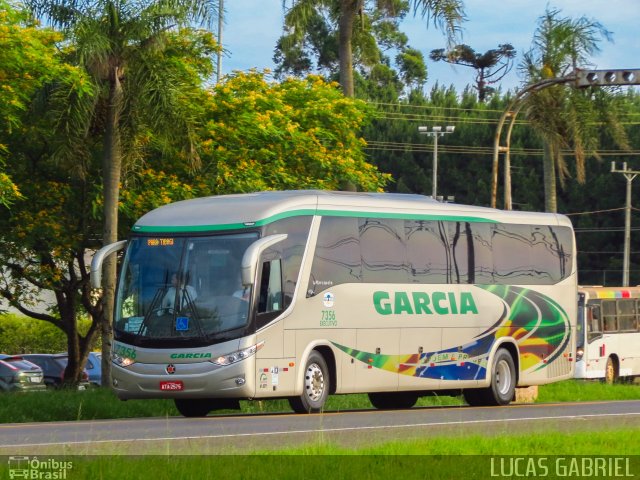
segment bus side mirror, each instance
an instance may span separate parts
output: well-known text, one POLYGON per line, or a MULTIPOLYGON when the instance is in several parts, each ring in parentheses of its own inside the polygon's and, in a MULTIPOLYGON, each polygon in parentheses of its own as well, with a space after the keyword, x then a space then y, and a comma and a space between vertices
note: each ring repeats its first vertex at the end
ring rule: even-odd
POLYGON ((271 246, 284 240, 289 236, 286 234, 275 234, 260 239, 250 245, 245 252, 242 259, 241 268, 241 277, 243 286, 246 287, 253 285, 256 275, 258 260, 262 252, 271 246))
POLYGON ((106 257, 124 248, 127 242, 125 239, 105 246, 96 252, 93 257, 91 264, 90 275, 90 283, 92 288, 96 289, 102 287, 102 265, 106 257))

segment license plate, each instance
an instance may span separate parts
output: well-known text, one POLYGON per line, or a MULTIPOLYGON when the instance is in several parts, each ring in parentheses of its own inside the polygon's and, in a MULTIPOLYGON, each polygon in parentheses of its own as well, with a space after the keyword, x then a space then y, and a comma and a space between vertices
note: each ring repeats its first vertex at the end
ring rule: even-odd
POLYGON ((41 377, 33 376, 35 377, 30 377, 30 382, 33 383, 39 383, 43 380, 42 379, 41 377))
POLYGON ((184 385, 182 381, 161 381, 160 384, 160 390, 165 391, 180 391, 184 390, 184 385))

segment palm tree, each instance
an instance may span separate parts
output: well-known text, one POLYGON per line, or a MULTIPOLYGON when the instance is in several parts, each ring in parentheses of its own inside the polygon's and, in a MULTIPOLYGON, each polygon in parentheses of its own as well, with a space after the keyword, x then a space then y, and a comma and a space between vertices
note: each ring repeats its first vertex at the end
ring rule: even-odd
MULTIPOLYGON (((366 2, 366 0, 294 0, 292 6, 287 11, 285 17, 285 27, 290 31, 293 42, 299 44, 303 42, 305 34, 317 21, 318 17, 327 17, 337 25, 338 34, 339 79, 344 95, 354 97, 353 60, 352 41, 358 32, 357 19, 359 15, 363 20, 362 24, 369 23, 365 21, 367 3, 372 3, 372 10, 382 12, 391 17, 398 16, 406 3, 392 0, 381 0, 366 2)), ((459 31, 460 25, 464 18, 462 0, 411 0, 415 15, 420 14, 423 18, 446 31, 451 42, 459 31)))
MULTIPOLYGON (((556 178, 563 182, 570 172, 563 151, 571 150, 575 158, 576 179, 582 184, 586 178, 585 157, 592 155, 598 158, 599 134, 599 122, 606 125, 617 144, 623 148, 627 147, 626 135, 620 123, 613 114, 616 105, 608 92, 602 89, 579 90, 558 84, 533 92, 525 99, 524 110, 527 118, 543 142, 543 167, 545 198, 545 211, 557 212, 556 178)), ((558 10, 548 9, 539 20, 532 47, 525 55, 521 67, 530 85, 547 79, 567 77, 578 68, 584 68, 590 56, 599 51, 599 40, 610 39, 610 34, 599 22, 583 17, 577 19, 561 18, 558 10)))
MULTIPOLYGON (((86 70, 91 80, 85 95, 67 95, 60 111, 60 128, 65 137, 65 143, 58 153, 62 157, 73 158, 89 156, 84 149, 89 135, 97 133, 102 138, 103 218, 102 243, 106 245, 116 241, 118 232, 118 204, 123 160, 131 157, 135 152, 135 131, 146 129, 149 133, 164 128, 186 131, 188 137, 193 126, 183 110, 179 108, 183 74, 175 72, 182 67, 162 60, 173 36, 181 29, 189 29, 193 22, 212 23, 217 17, 217 1, 173 0, 31 0, 26 2, 36 17, 60 29, 66 34, 67 46, 74 63, 86 70)), ((105 264, 102 305, 103 384, 109 382, 111 333, 116 272, 116 263, 113 257, 105 264)))

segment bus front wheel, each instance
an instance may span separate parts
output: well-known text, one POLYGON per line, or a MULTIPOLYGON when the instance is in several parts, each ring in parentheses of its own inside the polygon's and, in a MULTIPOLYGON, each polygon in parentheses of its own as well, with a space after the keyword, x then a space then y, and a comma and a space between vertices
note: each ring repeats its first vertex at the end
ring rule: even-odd
POLYGON ((463 392, 465 399, 469 405, 476 406, 491 406, 506 405, 510 403, 514 396, 516 384, 516 373, 514 361, 510 353, 505 348, 500 348, 496 353, 492 362, 491 377, 491 382, 489 387, 481 389, 470 389, 463 392))
POLYGON ((376 409, 384 410, 395 409, 408 409, 412 407, 416 404, 418 398, 417 394, 409 392, 382 392, 380 393, 369 393, 368 396, 371 403, 376 409))
POLYGON ((174 402, 179 413, 186 417, 204 417, 213 409, 211 400, 207 399, 175 399, 174 402))
POLYGON ((291 408, 297 413, 319 413, 323 408, 329 394, 330 382, 329 372, 326 362, 321 354, 314 350, 309 356, 306 363, 303 381, 303 390, 302 395, 290 398, 289 401, 291 408))

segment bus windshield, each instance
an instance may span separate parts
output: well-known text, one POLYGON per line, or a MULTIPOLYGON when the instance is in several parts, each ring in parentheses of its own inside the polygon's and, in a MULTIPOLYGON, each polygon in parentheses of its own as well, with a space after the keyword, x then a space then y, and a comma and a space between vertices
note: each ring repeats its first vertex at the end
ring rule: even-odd
POLYGON ((244 252, 258 237, 258 233, 247 233, 197 237, 135 237, 130 240, 123 266, 117 293, 114 332, 116 337, 151 346, 159 346, 184 339, 201 344, 212 343, 223 333, 246 326, 249 318, 249 300, 252 289, 243 287, 241 280, 241 263, 244 252))

